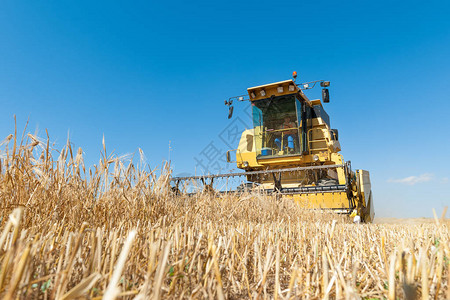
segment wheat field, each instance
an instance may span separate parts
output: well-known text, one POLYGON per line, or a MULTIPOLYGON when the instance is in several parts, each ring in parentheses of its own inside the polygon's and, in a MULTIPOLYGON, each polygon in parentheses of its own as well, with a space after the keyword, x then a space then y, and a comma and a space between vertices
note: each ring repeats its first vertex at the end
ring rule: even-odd
POLYGON ((292 299, 450 299, 450 258, 449 221, 442 216, 427 224, 352 224, 346 217, 322 212, 304 211, 287 199, 279 199, 259 194, 245 194, 240 196, 204 194, 189 197, 172 194, 170 187, 170 166, 151 169, 144 162, 141 150, 134 162, 108 153, 104 142, 99 163, 89 168, 84 165, 82 149, 74 150, 70 141, 61 149, 54 149, 48 138, 42 139, 24 132, 9 135, 1 144, 0 179, 1 213, 0 218, 0 294, 3 299, 292 299))

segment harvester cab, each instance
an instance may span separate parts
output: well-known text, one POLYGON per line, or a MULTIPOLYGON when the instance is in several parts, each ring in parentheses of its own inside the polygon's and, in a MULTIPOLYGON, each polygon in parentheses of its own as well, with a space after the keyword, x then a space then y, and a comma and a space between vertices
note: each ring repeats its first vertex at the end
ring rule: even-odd
POLYGON ((253 127, 243 131, 237 148, 227 152, 227 162, 236 163, 236 167, 245 171, 241 173, 235 173, 173 178, 177 188, 182 181, 199 179, 204 183, 210 178, 210 189, 215 178, 225 178, 241 176, 246 178, 245 187, 254 186, 260 191, 289 197, 303 207, 313 209, 330 209, 340 213, 356 216, 363 221, 369 222, 373 221, 374 213, 369 172, 364 170, 353 171, 349 161, 345 162, 340 152, 341 148, 338 138, 338 131, 330 127, 330 120, 321 103, 329 103, 329 81, 320 80, 296 84, 296 72, 293 79, 247 88, 248 95, 231 98, 224 103, 229 107, 228 119, 233 115, 233 100, 250 102, 251 107, 253 127), (322 99, 310 100, 303 91, 320 85, 322 89, 322 99))
MULTIPOLYGON (((285 81, 254 87, 248 89, 249 98, 252 108, 253 129, 243 133, 238 149, 230 151, 236 151, 238 168, 247 169, 257 168, 266 165, 285 165, 291 162, 296 163, 301 159, 301 163, 331 160, 331 154, 340 151, 340 147, 337 137, 337 130, 330 129, 329 118, 324 109, 320 100, 310 101, 292 79, 285 81)), ((312 84, 320 83, 324 88, 327 102, 329 100, 328 91, 325 87, 329 86, 329 81, 317 81, 312 84)), ((311 83, 304 83, 307 89, 311 83)))

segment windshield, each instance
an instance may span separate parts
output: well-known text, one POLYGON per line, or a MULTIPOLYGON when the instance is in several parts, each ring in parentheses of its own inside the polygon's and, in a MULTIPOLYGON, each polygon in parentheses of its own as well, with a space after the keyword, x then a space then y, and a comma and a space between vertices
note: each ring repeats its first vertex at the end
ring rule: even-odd
POLYGON ((273 97, 252 102, 252 107, 253 123, 255 131, 255 138, 257 154, 258 158, 267 158, 275 156, 296 155, 300 154, 299 129, 301 122, 301 103, 296 99, 294 95, 286 95, 288 96, 273 97))

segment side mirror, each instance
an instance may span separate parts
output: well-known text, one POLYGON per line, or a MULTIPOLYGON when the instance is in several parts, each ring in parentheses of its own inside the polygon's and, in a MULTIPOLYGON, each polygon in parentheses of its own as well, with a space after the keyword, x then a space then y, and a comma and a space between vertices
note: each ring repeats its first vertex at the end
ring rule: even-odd
POLYGON ((228 117, 229 120, 232 117, 233 113, 233 105, 232 107, 233 100, 228 100, 230 101, 225 100, 225 106, 226 104, 229 108, 228 117))
POLYGON ((232 162, 231 161, 230 155, 230 151, 227 151, 226 154, 226 158, 228 163, 232 162))
POLYGON ((323 88, 322 91, 322 99, 324 103, 329 103, 330 99, 329 98, 329 90, 327 88, 323 88))
POLYGON ((330 85, 330 81, 322 81, 320 84, 321 87, 329 87, 330 85))
POLYGON ((233 114, 233 106, 229 106, 228 119, 232 119, 231 118, 233 114))
POLYGON ((331 129, 331 132, 334 140, 338 141, 339 140, 338 133, 338 129, 331 129))

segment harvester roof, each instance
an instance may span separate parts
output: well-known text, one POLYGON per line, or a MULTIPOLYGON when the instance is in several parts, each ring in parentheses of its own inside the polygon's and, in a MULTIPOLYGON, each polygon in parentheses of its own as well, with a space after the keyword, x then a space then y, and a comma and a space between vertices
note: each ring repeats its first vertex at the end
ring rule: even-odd
POLYGON ((299 87, 295 83, 292 79, 287 80, 263 85, 248 88, 247 90, 251 101, 255 101, 259 100, 266 99, 272 96, 280 96, 298 93, 307 103, 309 100, 299 87))

